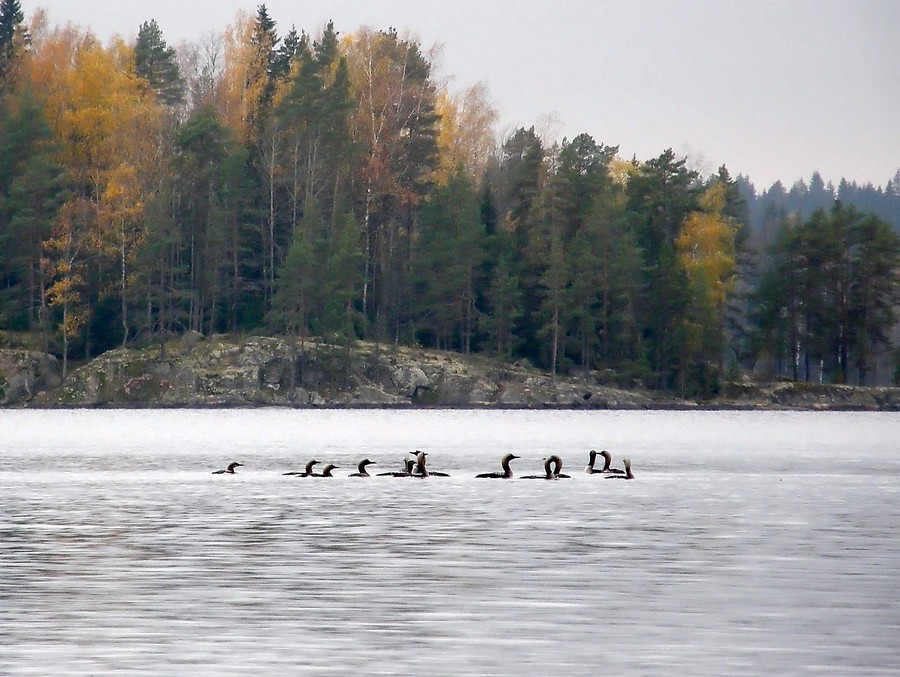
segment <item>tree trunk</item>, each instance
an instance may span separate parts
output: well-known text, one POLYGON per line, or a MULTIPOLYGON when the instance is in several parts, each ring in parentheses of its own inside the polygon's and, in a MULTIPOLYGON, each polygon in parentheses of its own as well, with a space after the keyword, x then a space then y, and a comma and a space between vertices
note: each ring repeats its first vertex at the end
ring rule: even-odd
POLYGON ((126 347, 128 339, 128 317, 126 293, 127 272, 125 239, 126 235, 124 221, 121 225, 120 236, 120 253, 121 275, 120 286, 122 323, 123 335, 122 348, 126 347))

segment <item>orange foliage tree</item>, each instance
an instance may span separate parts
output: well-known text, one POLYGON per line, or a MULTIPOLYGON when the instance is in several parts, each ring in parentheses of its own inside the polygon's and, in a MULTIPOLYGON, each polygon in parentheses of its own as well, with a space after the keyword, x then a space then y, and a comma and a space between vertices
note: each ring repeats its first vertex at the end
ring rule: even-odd
POLYGON ((365 259, 363 302, 364 313, 374 313, 377 332, 383 336, 390 334, 389 325, 398 332, 404 303, 401 292, 408 279, 410 267, 409 255, 415 221, 414 209, 432 181, 437 164, 437 115, 435 111, 435 86, 431 79, 431 63, 414 40, 402 38, 393 30, 376 32, 363 28, 343 42, 349 73, 357 103, 353 124, 354 140, 363 149, 364 157, 359 167, 363 206, 362 213, 365 259))
POLYGON ((48 246, 48 257, 62 256, 71 260, 52 262, 57 275, 71 275, 78 259, 87 265, 83 280, 85 309, 82 326, 88 321, 90 308, 100 299, 118 297, 122 318, 123 343, 129 337, 127 288, 136 251, 144 239, 143 211, 151 176, 157 169, 163 111, 146 85, 134 73, 133 50, 119 39, 106 49, 91 36, 71 27, 49 31, 40 26, 33 32, 34 52, 27 65, 31 86, 44 101, 45 112, 59 150, 59 160, 72 179, 73 193, 67 210, 79 217, 67 219, 66 247, 48 246))

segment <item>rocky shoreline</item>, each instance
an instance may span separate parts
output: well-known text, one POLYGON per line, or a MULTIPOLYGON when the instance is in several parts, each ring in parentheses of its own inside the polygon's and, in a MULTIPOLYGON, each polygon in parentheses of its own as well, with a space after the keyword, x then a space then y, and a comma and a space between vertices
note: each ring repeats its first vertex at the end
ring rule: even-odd
POLYGON ((603 384, 597 374, 555 377, 523 364, 505 364, 482 357, 358 342, 350 346, 319 344, 275 337, 188 336, 146 349, 119 349, 107 352, 69 374, 62 383, 57 359, 23 347, 0 349, 0 405, 8 407, 177 408, 278 406, 291 407, 353 408, 720 409, 768 409, 900 411, 900 388, 871 388, 786 382, 765 384, 727 383, 718 399, 698 402, 642 390, 628 390, 603 384))

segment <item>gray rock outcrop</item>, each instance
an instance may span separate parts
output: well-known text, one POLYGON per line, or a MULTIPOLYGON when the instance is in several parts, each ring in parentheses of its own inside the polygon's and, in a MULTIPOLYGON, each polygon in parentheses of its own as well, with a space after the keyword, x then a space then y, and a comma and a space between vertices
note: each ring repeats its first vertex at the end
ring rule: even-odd
POLYGON ((58 360, 52 355, 47 355, 41 352, 22 349, 0 349, 0 405, 20 404, 31 401, 42 391, 58 386, 60 382, 58 360))
POLYGON ((220 336, 205 338, 193 335, 167 344, 164 351, 157 347, 140 350, 118 349, 107 352, 71 374, 64 384, 39 396, 34 403, 46 406, 283 406, 304 407, 329 406, 578 407, 607 408, 613 402, 629 408, 646 408, 654 402, 644 394, 605 388, 581 379, 553 378, 541 372, 518 364, 498 369, 497 363, 483 358, 360 343, 351 346, 301 345, 290 339, 266 337, 233 338, 220 336))
POLYGON ((119 349, 107 352, 71 373, 65 383, 60 383, 55 359, 27 349, 0 350, 0 402, 13 406, 203 407, 208 406, 369 407, 462 407, 628 409, 685 408, 849 409, 900 410, 900 388, 866 388, 796 383, 726 383, 719 399, 700 403, 640 390, 626 390, 603 385, 601 373, 554 377, 525 363, 507 364, 480 357, 359 342, 351 345, 303 344, 292 338, 187 335, 179 340, 141 350, 119 349))

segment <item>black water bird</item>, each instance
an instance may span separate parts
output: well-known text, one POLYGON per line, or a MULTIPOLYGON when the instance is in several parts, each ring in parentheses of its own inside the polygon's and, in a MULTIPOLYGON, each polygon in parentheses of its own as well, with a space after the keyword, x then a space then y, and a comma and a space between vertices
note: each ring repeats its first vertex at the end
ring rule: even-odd
POLYGON ((555 480, 563 478, 570 478, 570 476, 566 474, 561 474, 562 462, 561 458, 557 455, 550 455, 544 459, 544 463, 545 475, 533 475, 521 477, 520 479, 534 479, 555 480))
POLYGON ((612 457, 609 451, 605 450, 600 452, 600 455, 604 457, 605 461, 604 466, 599 472, 603 473, 612 474, 625 474, 625 471, 617 468, 611 468, 612 457))
POLYGON ((561 458, 557 455, 551 455, 546 458, 548 462, 553 465, 552 471, 554 479, 570 478, 570 476, 566 474, 562 474, 561 472, 563 464, 561 458))
POLYGON ((322 473, 318 474, 313 474, 312 477, 333 477, 332 471, 339 467, 333 464, 328 464, 323 467, 322 473))
POLYGON ((604 479, 618 479, 631 480, 635 479, 635 478, 632 472, 630 459, 625 458, 627 459, 623 459, 625 470, 623 474, 610 474, 604 479))
POLYGON ((375 464, 375 462, 368 459, 369 458, 365 458, 359 462, 358 467, 358 472, 348 475, 351 477, 370 477, 370 474, 366 471, 366 466, 375 464))
POLYGON ((555 480, 556 478, 554 472, 552 458, 554 457, 548 456, 544 460, 545 475, 530 475, 521 477, 520 479, 532 479, 555 480))
POLYGON ((444 477, 449 477, 448 473, 437 471, 432 471, 426 467, 426 460, 427 452, 418 450, 414 453, 416 457, 416 461, 415 468, 412 474, 416 477, 427 477, 431 476, 444 477))
POLYGON ((415 469, 412 476, 423 478, 430 477, 430 473, 426 466, 426 458, 427 452, 419 450, 413 452, 416 457, 415 469))
POLYGON ((319 463, 319 461, 312 459, 307 463, 303 472, 295 471, 283 473, 283 475, 286 475, 302 477, 309 477, 314 475, 313 470, 313 466, 319 463))
POLYGON ((514 476, 510 467, 510 462, 521 457, 511 453, 505 455, 501 460, 501 464, 504 472, 483 473, 476 475, 476 478, 496 478, 509 479, 514 476))
POLYGON ((416 464, 415 460, 411 458, 404 459, 404 471, 396 471, 380 473, 376 476, 404 477, 408 477, 412 476, 413 470, 416 464))
POLYGON ((235 468, 243 466, 243 464, 237 462, 233 462, 228 465, 226 469, 222 469, 212 472, 212 474, 235 474, 235 468))

